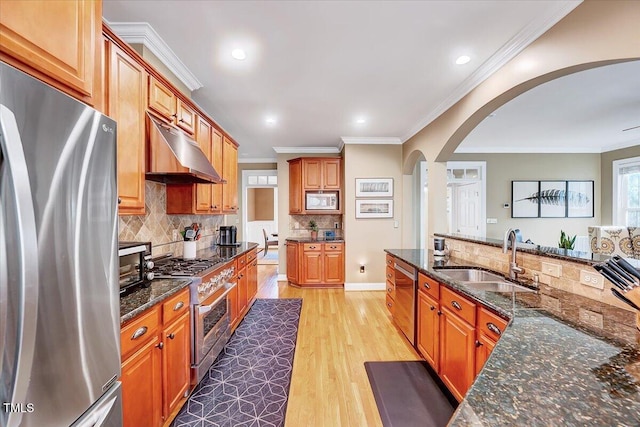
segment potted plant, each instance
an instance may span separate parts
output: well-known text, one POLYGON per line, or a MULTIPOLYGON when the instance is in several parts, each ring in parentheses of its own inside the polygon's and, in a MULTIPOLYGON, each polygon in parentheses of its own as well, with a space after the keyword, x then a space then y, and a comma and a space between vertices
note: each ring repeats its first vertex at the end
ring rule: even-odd
POLYGON ((575 245, 575 242, 577 235, 575 235, 572 237, 568 236, 562 229, 561 232, 559 244, 559 248, 570 249, 568 250, 573 250, 575 245))
POLYGON ((318 235, 318 226, 315 220, 310 220, 309 223, 309 228, 311 231, 311 239, 316 240, 318 235))

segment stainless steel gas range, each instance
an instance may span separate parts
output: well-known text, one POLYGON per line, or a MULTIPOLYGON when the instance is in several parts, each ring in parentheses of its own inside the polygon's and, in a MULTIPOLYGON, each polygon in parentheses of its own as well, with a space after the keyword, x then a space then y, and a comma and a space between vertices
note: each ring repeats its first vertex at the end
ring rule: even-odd
POLYGON ((191 313, 192 317, 191 332, 192 356, 191 385, 195 386, 205 375, 229 339, 231 334, 230 318, 228 300, 228 295, 235 285, 232 279, 235 270, 234 262, 217 257, 206 259, 156 258, 153 270, 156 278, 188 278, 192 280, 190 287, 191 313))

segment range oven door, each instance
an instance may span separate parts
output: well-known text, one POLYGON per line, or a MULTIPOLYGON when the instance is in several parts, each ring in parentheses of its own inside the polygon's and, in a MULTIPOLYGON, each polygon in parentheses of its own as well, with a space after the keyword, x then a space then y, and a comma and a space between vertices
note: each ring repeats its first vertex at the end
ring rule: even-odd
POLYGON ((201 303, 193 306, 194 332, 193 367, 192 380, 192 384, 197 384, 208 370, 230 337, 230 322, 228 304, 228 295, 234 285, 227 285, 222 293, 217 292, 201 303))

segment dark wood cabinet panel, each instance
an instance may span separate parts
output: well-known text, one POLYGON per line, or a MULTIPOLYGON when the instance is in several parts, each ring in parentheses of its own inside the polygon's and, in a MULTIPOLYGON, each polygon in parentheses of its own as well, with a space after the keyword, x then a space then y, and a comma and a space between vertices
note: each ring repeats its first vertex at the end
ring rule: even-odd
POLYGON ((418 303, 417 348, 424 358, 429 362, 437 373, 439 369, 439 313, 440 315, 439 302, 424 292, 418 292, 418 303))

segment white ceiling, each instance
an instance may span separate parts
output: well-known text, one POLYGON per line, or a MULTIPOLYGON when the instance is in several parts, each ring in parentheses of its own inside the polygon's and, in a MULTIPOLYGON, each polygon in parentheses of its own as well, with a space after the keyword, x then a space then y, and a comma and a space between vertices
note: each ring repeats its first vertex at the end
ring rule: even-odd
POLYGON ((598 153, 640 144, 640 61, 633 61, 593 69, 558 78, 534 88, 505 104, 484 120, 463 140, 456 152, 469 152, 484 153, 488 152, 569 153, 573 152, 598 153))
POLYGON ((535 0, 529 1, 244 1, 146 1, 104 0, 103 15, 110 22, 148 22, 204 86, 193 92, 193 99, 239 142, 240 161, 276 158, 273 147, 340 147, 342 137, 396 137, 400 142, 409 138, 575 7, 580 1, 535 0), (229 54, 237 46, 247 51, 246 61, 234 61, 229 54), (462 54, 471 56, 471 62, 461 66, 453 63, 462 54), (278 118, 275 126, 264 123, 268 115, 278 118), (366 124, 355 123, 358 117, 366 117, 366 124))

